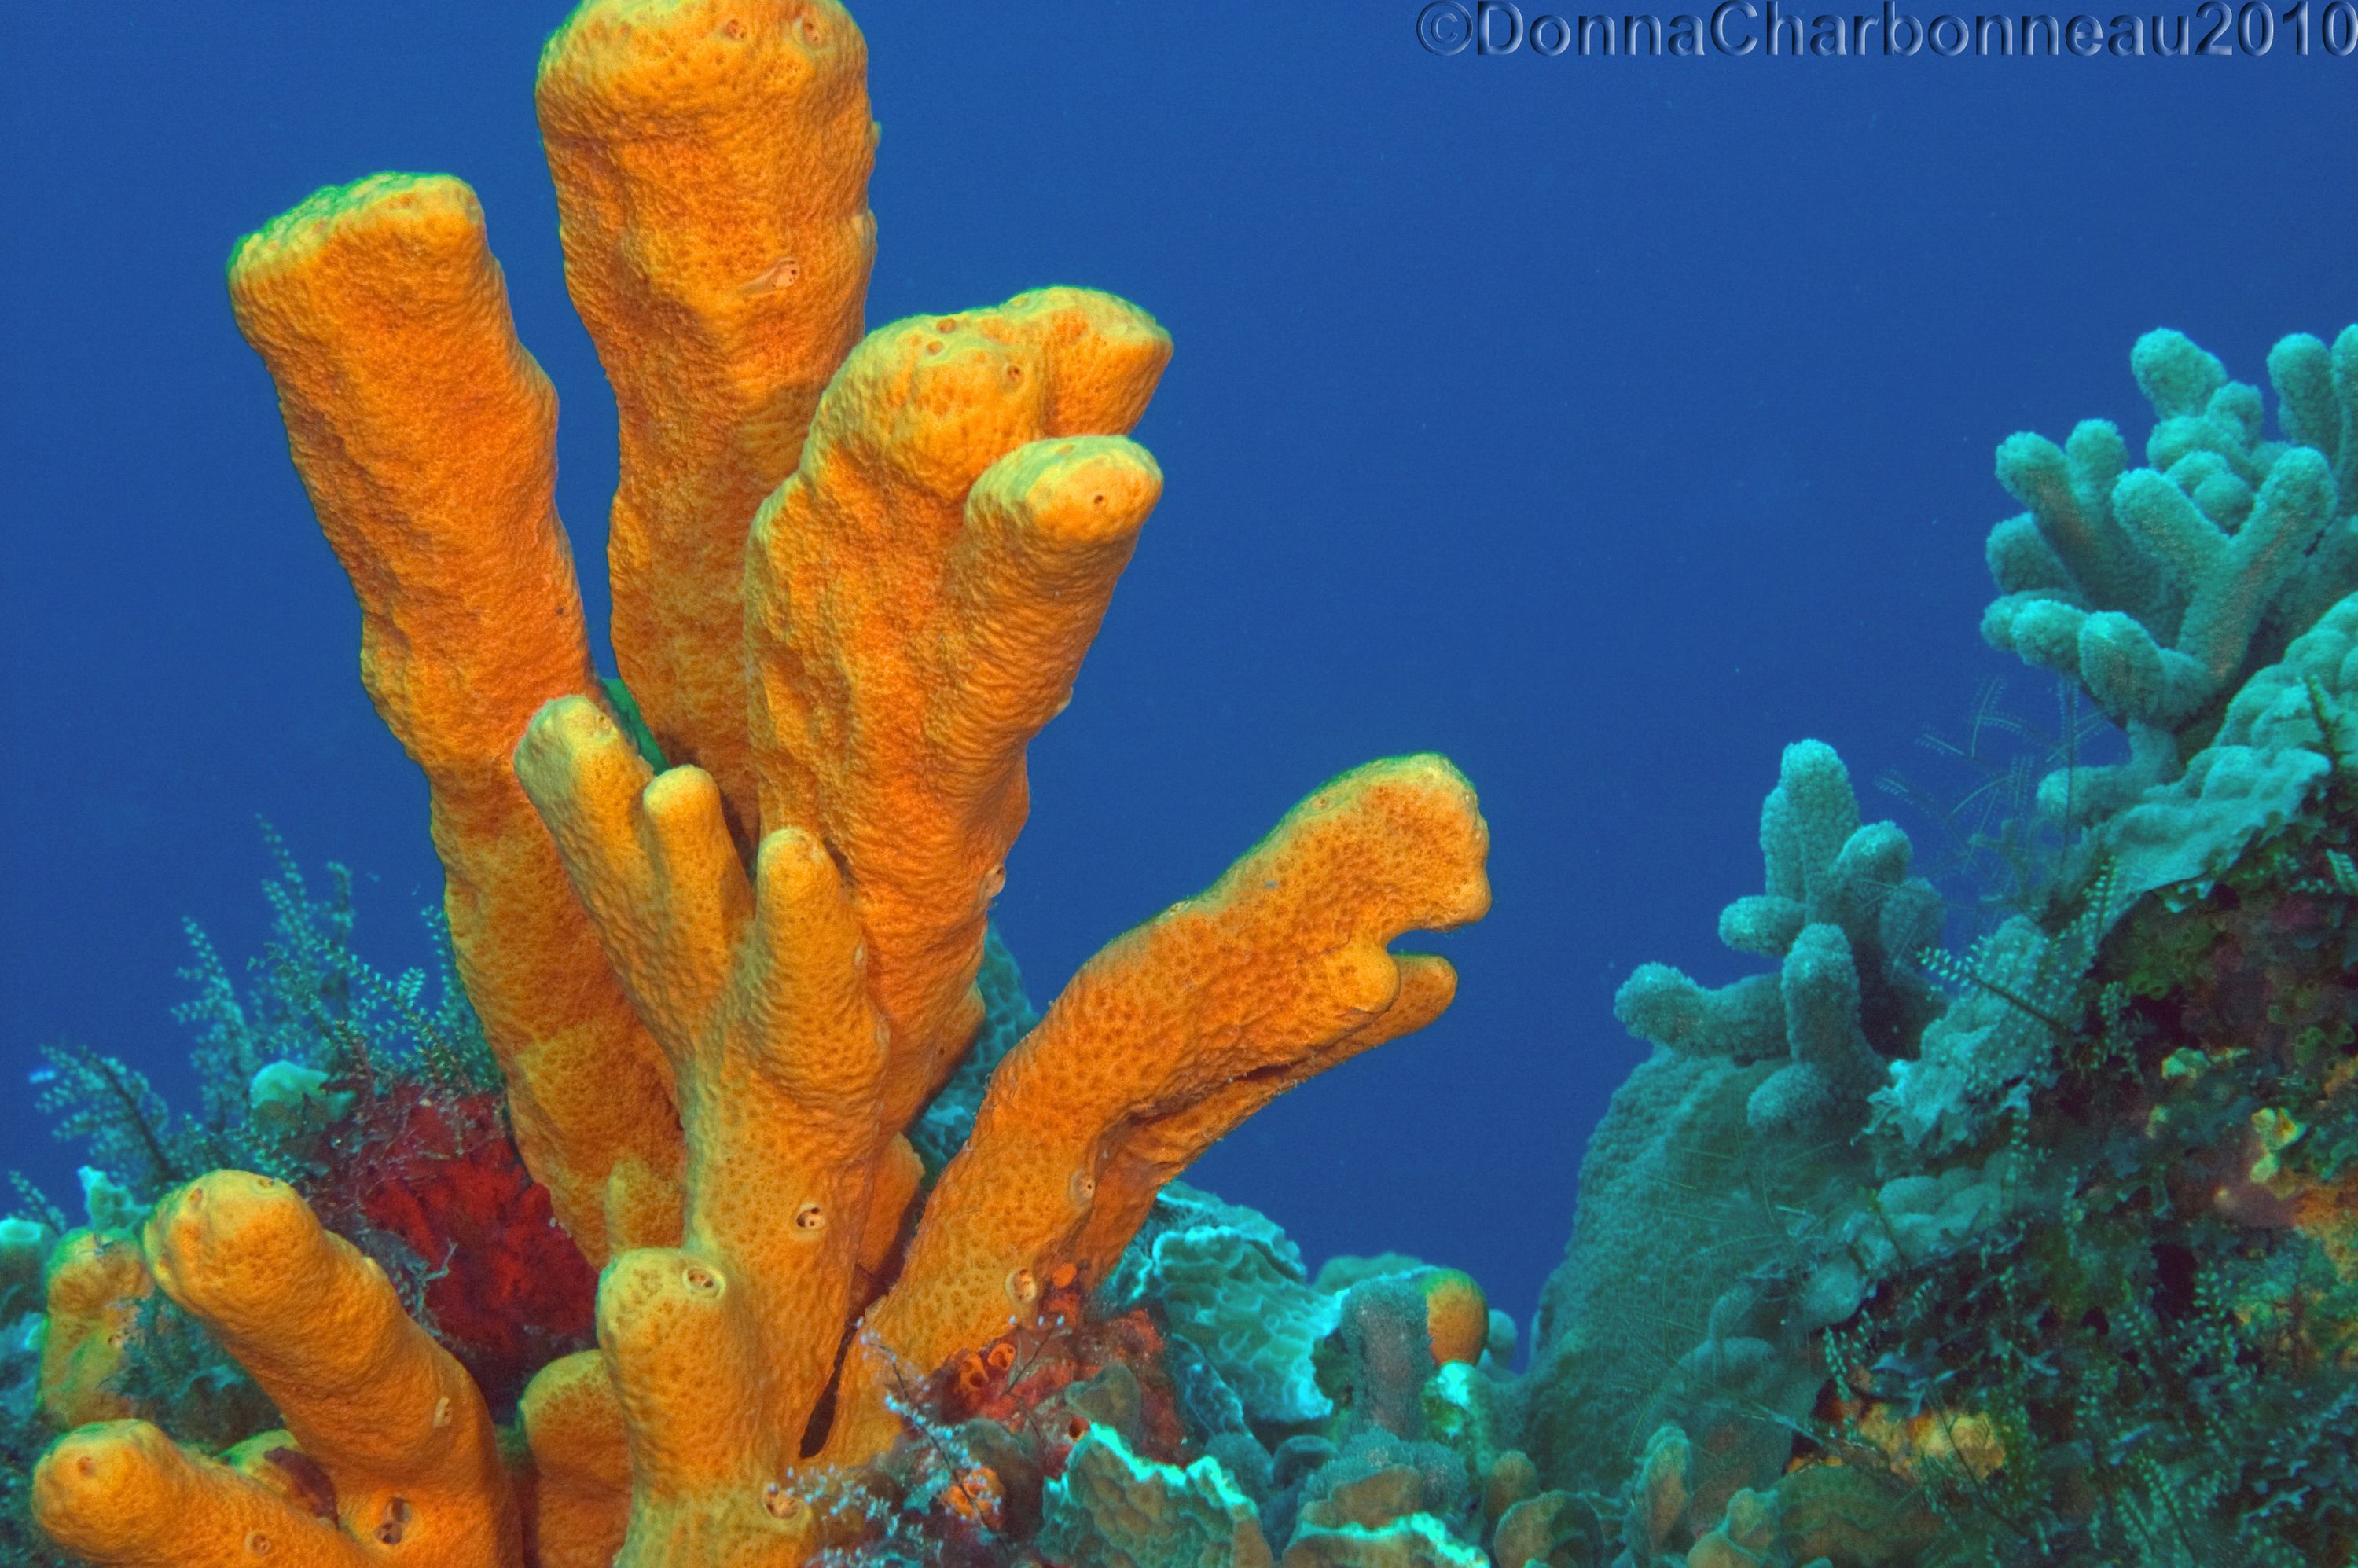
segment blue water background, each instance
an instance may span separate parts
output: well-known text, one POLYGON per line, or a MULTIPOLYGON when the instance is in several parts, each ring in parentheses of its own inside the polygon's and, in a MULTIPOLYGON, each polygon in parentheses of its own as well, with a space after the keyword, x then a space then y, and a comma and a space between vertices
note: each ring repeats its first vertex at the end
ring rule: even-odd
MULTIPOLYGON (((2043 714, 2043 687, 1978 643, 1985 530, 2012 506, 1989 476, 1995 441, 2102 412, 2145 428, 2125 351, 2150 326, 2180 326, 2253 379, 2276 336, 2358 318, 2358 59, 1945 59, 1435 58, 1417 47, 1412 5, 870 4, 860 6, 883 141, 871 199, 882 230, 869 320, 983 304, 1047 281, 1102 286, 1156 311, 1179 350, 1141 432, 1170 481, 1067 711, 1032 749, 1034 809, 998 913, 1041 1001, 1111 935, 1206 883, 1315 784, 1367 757, 1437 748, 1472 775, 1494 832, 1495 913, 1446 947, 1464 975, 1449 1017, 1280 1101, 1204 1161, 1197 1179, 1270 1211, 1316 1256, 1394 1248, 1471 1269, 1520 1316, 1563 1248, 1585 1134, 1640 1050, 1609 1015, 1613 988, 1647 958, 1724 980, 1752 964, 1714 944, 1718 906, 1758 886, 1756 811, 1789 740, 1833 741, 1867 787, 1927 727, 1955 732, 1985 675, 2013 675, 2015 706, 2043 714)), ((560 501, 601 624, 604 514, 614 470, 611 400, 562 290, 552 200, 531 117, 532 62, 559 7, 481 1, 363 6, 256 3, 238 7, 27 7, 5 60, 5 466, 0 466, 0 1158, 70 1195, 72 1152, 50 1142, 22 1084, 36 1042, 70 1035, 135 1061, 184 1102, 180 916, 197 916, 234 959, 261 941, 259 813, 311 864, 341 858, 361 872, 361 946, 387 967, 425 960, 416 910, 439 897, 419 782, 358 688, 354 605, 291 473, 268 382, 231 326, 220 271, 231 241, 320 185, 382 168, 454 171, 480 190, 525 339, 563 399, 560 501)))

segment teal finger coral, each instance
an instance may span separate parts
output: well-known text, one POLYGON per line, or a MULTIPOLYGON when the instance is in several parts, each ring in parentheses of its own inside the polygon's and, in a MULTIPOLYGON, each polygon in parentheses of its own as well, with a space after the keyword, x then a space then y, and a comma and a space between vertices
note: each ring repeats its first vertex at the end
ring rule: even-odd
POLYGON ((1902 1054, 1942 1005, 1916 968, 1914 955, 1938 935, 1942 900, 1929 881, 1910 875, 1912 850, 1907 836, 1888 821, 1862 826, 1857 800, 1841 759, 1824 743, 1802 741, 1786 749, 1778 784, 1762 806, 1760 838, 1768 888, 1730 903, 1720 915, 1720 939, 1733 950, 1779 959, 1779 970, 1708 989, 1669 965, 1648 964, 1635 972, 1616 996, 1615 1013, 1632 1033, 1660 1046, 1749 1064, 1775 1061, 1775 1068, 1749 1092, 1747 1117, 1764 1134, 1807 1135, 1856 1120, 1889 1060, 1902 1054))
POLYGON ((1617 1093, 1585 1161, 1573 1244, 1542 1303, 1520 1434, 1546 1480, 1621 1521, 1622 1563, 2346 1563, 2358 1549, 2358 874, 2350 871, 2358 828, 2358 327, 2334 341, 2288 337, 2269 358, 2281 439, 2263 436, 2263 397, 2178 333, 2148 333, 2132 366, 2158 418, 2136 469, 2115 426, 2088 420, 2062 445, 2016 435, 1999 448, 1999 477, 2028 510, 1992 532, 1989 640, 2076 682, 2125 732, 2125 762, 2053 766, 2006 830, 2053 847, 2005 891, 2014 906, 1961 957, 1937 948, 1938 906, 1915 909, 1903 838, 1878 855, 1825 748, 1794 747, 1762 818, 1769 887, 1723 914, 1722 940, 1783 964, 1713 991, 1659 964, 1631 976, 1616 1011, 1655 1050, 1617 1093), (1799 1080, 1856 1098, 1848 1117, 1784 1118, 1778 1085, 1799 1080), (1870 1027, 1872 981, 1922 1004, 1870 1027), (1825 916, 1809 899, 1878 909, 1877 924, 1825 916))

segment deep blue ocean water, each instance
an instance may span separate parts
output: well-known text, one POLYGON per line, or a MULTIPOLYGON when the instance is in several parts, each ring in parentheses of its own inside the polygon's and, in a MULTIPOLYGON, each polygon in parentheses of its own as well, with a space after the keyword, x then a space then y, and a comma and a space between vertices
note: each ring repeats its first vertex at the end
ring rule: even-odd
MULTIPOLYGON (((1921 835, 1926 823, 1868 788, 1929 728, 1955 733, 1985 677, 2010 676, 2015 707, 2043 715, 2047 687, 1978 641, 1984 533, 2013 506, 1989 475, 1997 439, 2101 414, 2145 431, 2126 351, 2145 329, 2178 326, 2255 380, 2276 337, 2358 319, 2358 56, 2176 59, 1595 58, 1428 53, 1410 0, 1325 5, 859 4, 883 140, 871 199, 882 228, 869 321, 988 303, 1048 281, 1109 287, 1155 311, 1179 351, 1141 431, 1169 484, 1067 711, 1032 749, 1034 808, 998 914, 1041 1004, 1101 941, 1207 881, 1323 778, 1370 756, 1436 748, 1472 775, 1493 828, 1494 914, 1443 946, 1462 966, 1461 999, 1444 1021, 1281 1100, 1206 1159, 1194 1179, 1268 1210, 1313 1254, 1397 1249, 1469 1269, 1524 1319, 1567 1234, 1580 1151, 1609 1092, 1642 1053, 1610 1017, 1613 989, 1641 960, 1666 959, 1717 982, 1751 966, 1714 940, 1719 905, 1759 887, 1756 815, 1787 741, 1813 734, 1841 748, 1869 806, 1921 835)), ((416 911, 439 898, 419 778, 375 719, 355 679, 356 611, 294 478, 267 379, 230 323, 221 271, 231 241, 319 186, 382 168, 455 172, 481 192, 524 337, 564 402, 559 500, 600 623, 604 516, 614 469, 611 401, 561 287, 553 203, 531 116, 533 60, 563 7, 498 0, 365 7, 257 1, 239 7, 27 7, 5 50, 0 541, 0 1157, 70 1199, 74 1152, 49 1141, 22 1079, 37 1043, 68 1035, 131 1059, 185 1098, 181 916, 198 917, 234 960, 261 940, 264 815, 308 865, 341 859, 362 874, 360 947, 388 968, 427 960, 416 911)))

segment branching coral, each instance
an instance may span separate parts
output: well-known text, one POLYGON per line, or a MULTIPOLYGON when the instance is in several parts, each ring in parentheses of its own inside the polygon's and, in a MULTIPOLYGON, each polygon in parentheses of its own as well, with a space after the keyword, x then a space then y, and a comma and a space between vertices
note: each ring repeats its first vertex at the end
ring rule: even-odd
POLYGON ((2131 469, 2119 430, 2106 420, 2082 421, 2063 447, 2023 432, 1998 448, 1997 477, 2029 510, 1998 524, 1988 537, 1988 564, 2003 596, 1985 613, 1983 633, 1994 644, 2078 680, 2129 736, 2131 760, 2115 767, 2059 771, 2041 785, 2042 809, 2102 825, 2095 844, 2113 860, 2128 896, 2222 867, 2258 831, 2285 822, 2315 788, 2323 769, 2309 748, 2250 739, 2247 720, 2260 699, 2240 695, 2255 684, 2273 697, 2283 684, 2260 677, 2358 586, 2358 327, 2347 328, 2331 345, 2302 333, 2283 339, 2268 356, 2283 439, 2265 440, 2262 396, 2253 385, 2231 381, 2218 360, 2173 330, 2149 332, 2135 345, 2131 367, 2158 418, 2145 447, 2148 467, 2131 469), (2240 702, 2244 724, 2225 728, 2224 716, 2240 702))
POLYGON ((1779 1065, 1751 1091, 1747 1117, 1761 1132, 1812 1134, 1838 1127, 1879 1083, 1886 1061, 1904 1054, 1940 1006, 1914 968, 1915 955, 1939 933, 1941 901, 1929 881, 1910 875, 1911 848, 1906 835, 1888 821, 1863 826, 1847 772, 1831 746, 1805 741, 1786 749, 1777 786, 1763 802, 1760 835, 1768 890, 1726 905, 1720 921, 1721 939, 1734 950, 1779 958, 1781 970, 1708 990, 1669 965, 1647 964, 1633 973, 1616 997, 1616 1015, 1639 1036, 1672 1050, 1779 1065))
MULTIPOLYGON (((2269 359, 2284 440, 2263 440, 2261 396, 2175 332, 2147 334, 2132 363, 2160 418, 2136 470, 2113 426, 2091 420, 2062 448, 2018 435, 1999 449, 1999 476, 2030 510, 1993 532, 1991 640, 2076 679, 2130 736, 2125 766, 2055 771, 2009 831, 2063 848, 2010 892, 2018 913, 1960 961, 1928 952, 1930 903, 1908 941, 1851 921, 1829 926, 1855 952, 1871 935, 1913 992, 1912 961, 1963 992, 1873 1029, 1863 959, 1855 989, 1829 982, 1789 890, 1812 867, 1843 903, 1841 867, 1868 837, 1823 748, 1794 747, 1762 823, 1771 895, 1730 905, 1720 925, 1729 946, 1782 956, 1783 970, 1711 991, 1659 965, 1634 975, 1616 1011, 1657 1049, 1617 1095, 1585 1161, 1573 1247, 1544 1298, 1523 1434, 1545 1480, 1598 1499, 1621 1474, 1627 1563, 2343 1562, 2353 1551, 2342 1436, 2351 1419, 2353 1199, 2348 854, 2358 754, 2357 328, 2335 341, 2288 338, 2269 359), (1873 1119, 1833 1123, 1834 1139, 1762 1110, 1798 1065, 1847 1086, 1873 1119)), ((1888 874, 1850 884, 1871 899, 1901 885, 1888 874)))
POLYGON ((850 1479, 902 1433, 894 1391, 1037 1315, 1045 1281, 1105 1275, 1167 1180, 1249 1113, 1309 1076, 1432 1021, 1453 995, 1447 963, 1387 950, 1405 932, 1458 926, 1485 912, 1487 832, 1466 781, 1436 756, 1369 763, 1314 793, 1217 882, 1109 946, 991 1072, 969 1133, 925 1193, 909 1132, 977 1035, 988 909, 1029 806, 1024 746, 1062 708, 1162 478, 1129 439, 1170 350, 1152 319, 1109 296, 1058 287, 986 309, 894 322, 855 342, 874 231, 863 197, 874 145, 860 34, 832 0, 590 0, 544 49, 536 95, 563 225, 568 283, 615 388, 623 427, 611 548, 616 651, 644 733, 595 676, 554 488, 554 397, 515 335, 473 194, 451 178, 385 175, 321 192, 239 244, 229 272, 236 319, 276 382, 297 470, 362 602, 363 684, 427 777, 458 967, 503 1072, 522 1156, 601 1278, 596 1354, 553 1362, 523 1398, 529 1460, 502 1467, 480 1390, 406 1316, 390 1282, 269 1178, 222 1171, 177 1189, 146 1227, 155 1280, 244 1362, 287 1417, 296 1457, 239 1467, 185 1454, 138 1422, 82 1429, 42 1461, 36 1500, 48 1529, 95 1562, 230 1561, 254 1542, 299 1562, 372 1561, 372 1539, 426 1564, 570 1563, 793 1563, 865 1528, 850 1479))
POLYGON ((2078 676, 2104 710, 2122 720, 2187 734, 2235 689, 2236 678, 2274 656, 2329 604, 2358 585, 2358 543, 2347 525, 2358 491, 2358 328, 2331 346, 2302 334, 2283 340, 2269 357, 2285 439, 2264 440, 2262 400, 2255 387, 2231 381, 2218 360, 2173 330, 2149 332, 2136 344, 2131 365, 2158 419, 2145 449, 2148 467, 2131 469, 2118 428, 2104 420, 2082 421, 2063 447, 2028 432, 2011 437, 1997 449, 1997 477, 2028 510, 1992 531, 1987 557, 2002 594, 1983 623, 1988 640, 2031 661, 2078 676))

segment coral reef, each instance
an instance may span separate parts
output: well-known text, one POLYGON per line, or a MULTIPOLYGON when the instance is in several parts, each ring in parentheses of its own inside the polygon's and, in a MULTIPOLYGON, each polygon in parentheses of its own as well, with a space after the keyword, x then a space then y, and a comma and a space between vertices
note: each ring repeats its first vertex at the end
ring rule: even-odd
MULTIPOLYGON (((1487 1476, 1489 1520, 1537 1489, 1527 1461, 1506 1448, 1511 1325, 1465 1275, 1400 1256, 1332 1259, 1310 1280, 1295 1245, 1266 1217, 1173 1182, 1106 1281, 1085 1298, 1076 1269, 1043 1279, 1037 1320, 892 1387, 898 1434, 841 1503, 857 1509, 862 1540, 826 1554, 838 1563, 1012 1563, 1032 1541, 1067 1540, 1075 1558, 1103 1561, 1113 1539, 1074 1509, 1073 1454, 1103 1490, 1112 1444, 1141 1476, 1177 1465, 1249 1510, 1249 1539, 1306 1562, 1357 1561, 1359 1551, 1463 1562, 1480 1533, 1471 1477, 1487 1476)), ((488 1390, 503 1366, 555 1363, 517 1412, 535 1435, 528 1561, 561 1561, 610 1552, 611 1498, 629 1484, 626 1456, 599 1443, 612 1403, 595 1357, 564 1357, 535 1304, 587 1301, 551 1288, 581 1264, 536 1255, 564 1241, 536 1185, 486 1207, 514 1179, 513 1143, 471 1118, 499 1104, 465 1080, 429 1075, 414 1038, 371 1026, 335 1047, 371 1068, 352 1078, 290 1063, 315 1112, 290 1124, 262 1097, 219 1136, 271 1138, 287 1184, 223 1175, 171 1190, 154 1225, 185 1229, 190 1193, 200 1214, 237 1216, 234 1245, 200 1232, 173 1256, 313 1253, 330 1266, 289 1287, 314 1305, 363 1247, 432 1340, 488 1390), (474 1208, 480 1221, 436 1228, 423 1248, 414 1226, 474 1208), (331 1222, 332 1238, 311 1225, 297 1196, 331 1222)), ((235 1326, 201 1319, 151 1285, 151 1267, 127 1227, 79 1229, 63 1253, 55 1223, 14 1219, 0 1228, 6 1327, 0 1436, 24 1475, 55 1430, 92 1420, 91 1444, 127 1443, 148 1462, 167 1462, 125 1416, 159 1421, 190 1451, 212 1451, 316 1512, 367 1502, 366 1479, 340 1482, 286 1433, 302 1391, 258 1386, 226 1348, 235 1326), (56 1345, 49 1397, 82 1402, 51 1419, 39 1413, 43 1342, 56 1345)), ((291 864, 270 884, 283 925, 242 995, 198 932, 198 1058, 219 1066, 252 1053, 222 1049, 222 1021, 274 1017, 287 995, 422 994, 424 976, 383 982, 350 955, 348 906, 308 900, 291 864)), ((70 1563, 32 1529, 19 1482, 0 1516, 0 1562, 70 1563)), ((149 1235, 152 1198, 92 1168, 86 1199, 149 1235)), ((1029 1019, 1019 976, 993 935, 991 1018, 1029 1019)), ((417 1542, 420 1516, 391 1509, 379 1487, 374 1525, 417 1542)), ((198 1507, 216 1491, 202 1469, 170 1475, 198 1507)), ((324 1047, 284 1019, 270 1037, 299 1054, 324 1047)), ((380 1336, 400 1325, 376 1290, 372 1308, 380 1336)), ((395 1357, 446 1365, 406 1335, 395 1357)), ((111 1551, 133 1556, 167 1548, 115 1536, 111 1551)), ((106 1100, 61 1119, 88 1132, 106 1100)), ((957 1102, 931 1108, 956 1143, 957 1102)), ((128 1148, 148 1141, 133 1126, 113 1126, 128 1148)), ((257 1523, 275 1552, 297 1546, 257 1523)))
POLYGON ((1999 478, 2031 509, 1992 533, 1990 640, 2071 676, 2126 731, 2126 762, 2089 768, 2068 742, 2014 820, 1972 849, 2042 847, 2002 889, 2015 907, 1960 957, 1931 946, 1940 924, 1898 828, 1862 827, 1837 760, 1814 742, 1793 747, 1762 817, 1769 896, 1731 904, 1720 925, 1729 946, 1782 957, 1781 970, 1711 991, 1659 965, 1632 976, 1617 1010, 1656 1049, 1617 1095, 1585 1161, 1573 1244, 1542 1303, 1520 1428, 1541 1479, 1617 1530, 1618 1547, 1552 1547, 1550 1561, 1631 1564, 2333 1563, 2358 1558, 2349 1432, 2358 1403, 2358 1195, 2345 1129, 2358 1110, 2358 545, 2350 468, 2358 443, 2358 332, 2287 339, 2269 358, 2284 438, 2262 440, 2262 397, 2177 333, 2148 333, 2132 364, 2159 418, 2136 470, 2114 426, 2089 421, 2063 447, 2019 435, 1999 448, 1999 478), (1797 1071, 1825 1114, 1781 1115, 1797 1071), (1826 910, 1851 910, 1812 951, 1805 938, 1826 910))
POLYGON ((1432 755, 1368 763, 1315 791, 1210 887, 1114 940, 1040 1013, 988 917, 1029 805, 1024 748, 1063 706, 1162 481, 1130 429, 1170 351, 1153 319, 1116 297, 1067 287, 860 332, 873 243, 864 43, 833 0, 589 0, 547 43, 536 87, 572 293, 617 393, 622 463, 611 534, 618 679, 596 672, 553 491, 553 396, 514 333, 472 192, 449 178, 383 175, 320 192, 236 247, 231 301, 277 386, 296 467, 362 605, 363 685, 428 782, 451 973, 387 979, 355 957, 344 875, 318 897, 274 836, 273 939, 243 987, 192 925, 198 1110, 178 1115, 122 1059, 59 1044, 37 1078, 60 1133, 88 1145, 80 1224, 19 1178, 27 1214, 0 1221, 0 1559, 36 1564, 759 1565, 988 1568, 1960 1568, 1973 1563, 2325 1564, 2358 1562, 2358 329, 2283 341, 2267 362, 2277 407, 2176 332, 2142 338, 2131 367, 2158 416, 2139 468, 2110 423, 2001 445, 1997 477, 2028 510, 1993 530, 1987 639, 2061 676, 2122 730, 2126 761, 2090 766, 2071 712, 2041 780, 1966 838, 2008 860, 2000 915, 1946 953, 1943 900, 1898 825, 1868 821, 1832 747, 1791 745, 1760 813, 1764 886, 1722 911, 1724 945, 1774 966, 1717 987, 1647 964, 1618 992, 1616 1015, 1653 1050, 1617 1093, 1584 1161, 1575 1227, 1516 1377, 1514 1325, 1465 1273, 1398 1254, 1308 1262, 1274 1221, 1174 1178, 1275 1094, 1439 1015, 1455 972, 1390 943, 1484 914, 1487 833, 1466 781, 1432 755))

